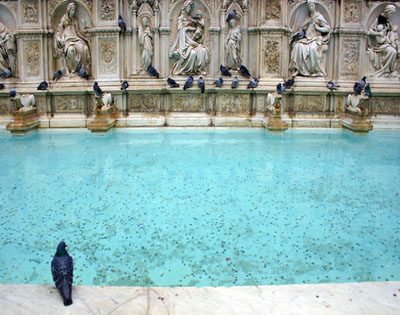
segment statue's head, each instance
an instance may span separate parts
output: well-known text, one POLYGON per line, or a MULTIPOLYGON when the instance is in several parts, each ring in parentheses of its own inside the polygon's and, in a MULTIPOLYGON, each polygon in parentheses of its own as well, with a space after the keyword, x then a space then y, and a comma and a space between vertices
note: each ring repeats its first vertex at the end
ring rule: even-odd
POLYGON ((147 17, 143 17, 142 21, 142 25, 145 26, 149 25, 148 24, 148 20, 147 17))
POLYGON ((314 0, 307 0, 307 5, 310 11, 312 12, 316 11, 315 10, 316 1, 314 0))
POLYGON ((69 17, 71 18, 75 16, 76 10, 76 3, 72 2, 73 3, 68 4, 67 8, 67 12, 68 16, 69 17))
POLYGON ((186 12, 190 13, 192 11, 194 3, 192 0, 187 0, 184 2, 183 9, 187 11, 186 12))
POLYGON ((390 18, 396 11, 396 7, 394 6, 396 5, 390 4, 386 6, 382 14, 383 15, 387 18, 390 18))

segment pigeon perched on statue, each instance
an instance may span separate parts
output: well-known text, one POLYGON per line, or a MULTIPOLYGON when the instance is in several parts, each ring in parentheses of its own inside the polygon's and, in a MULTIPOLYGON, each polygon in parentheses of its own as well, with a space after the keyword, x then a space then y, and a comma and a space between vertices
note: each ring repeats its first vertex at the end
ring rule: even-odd
POLYGON ((171 88, 179 87, 179 84, 174 80, 170 78, 169 79, 168 77, 167 82, 171 88))
POLYGON ((62 76, 62 72, 61 70, 57 70, 54 74, 53 77, 53 81, 58 81, 58 78, 59 80, 62 76))
POLYGON ((356 82, 355 83, 353 89, 353 90, 356 95, 360 95, 364 88, 365 88, 366 84, 366 77, 364 76, 360 81, 356 82))
POLYGON ((151 65, 149 65, 147 69, 147 72, 152 76, 159 78, 160 75, 159 74, 157 70, 151 65))
POLYGON ((201 76, 198 80, 198 85, 201 90, 202 95, 205 91, 205 83, 203 78, 201 76))
POLYGON ((226 21, 227 22, 228 22, 232 19, 236 18, 237 17, 237 13, 236 10, 232 10, 228 15, 226 21))
POLYGON ((118 24, 120 28, 122 33, 125 33, 127 28, 126 25, 126 24, 124 20, 121 15, 120 13, 118 19, 118 24))
POLYGON ((212 84, 215 85, 220 88, 221 86, 222 88, 223 82, 223 78, 221 77, 212 84))
POLYGON ((249 78, 251 75, 248 70, 244 65, 241 65, 239 71, 239 73, 247 78, 249 78))
POLYGON ((220 70, 222 75, 231 77, 232 76, 231 72, 227 69, 229 68, 227 68, 221 64, 220 66, 220 70))
POLYGON ((46 81, 42 81, 37 88, 37 90, 47 90, 48 86, 48 83, 46 81))
POLYGON ((76 71, 80 77, 81 77, 87 80, 89 79, 89 75, 86 71, 86 70, 79 66, 76 69, 76 71))
POLYGON ((125 80, 121 85, 120 89, 122 90, 126 90, 129 86, 128 82, 125 80))
POLYGON ((0 84, 0 90, 5 88, 5 85, 4 84, 0 84))
POLYGON ((247 87, 247 89, 251 89, 249 88, 253 89, 257 87, 259 80, 256 78, 252 78, 254 79, 251 79, 247 87))
POLYGON ((8 78, 12 76, 12 72, 11 67, 9 67, 6 69, 1 73, 0 72, 0 77, 7 78, 8 78))
POLYGON ((100 87, 97 82, 98 81, 95 81, 93 87, 94 93, 95 91, 96 96, 101 97, 103 96, 103 93, 100 87))
POLYGON ((282 94, 286 91, 285 88, 282 83, 278 83, 276 89, 277 89, 277 93, 280 94, 282 94))
POLYGON ((366 96, 370 97, 372 92, 371 89, 370 83, 369 83, 365 86, 364 91, 366 96))
POLYGON ((185 90, 191 87, 192 87, 193 83, 194 80, 192 75, 190 75, 186 81, 184 85, 183 90, 185 90))
POLYGON ((339 85, 335 82, 332 80, 327 83, 327 88, 331 90, 335 90, 341 86, 339 85))
POLYGON ((306 30, 302 30, 293 35, 292 40, 293 41, 297 41, 301 39, 306 37, 306 30))
POLYGON ((292 78, 293 79, 289 79, 283 83, 283 86, 288 89, 291 89, 293 86, 295 82, 296 81, 292 78))
POLYGON ((66 250, 67 245, 61 241, 57 247, 56 253, 51 263, 51 270, 53 279, 57 288, 58 289, 63 300, 64 306, 72 305, 72 293, 73 271, 73 259, 66 250))
POLYGON ((232 89, 233 89, 237 88, 239 85, 239 81, 236 75, 235 77, 232 81, 232 87, 231 85, 232 89))
POLYGON ((11 88, 9 94, 11 98, 14 98, 16 95, 16 89, 15 88, 11 88))

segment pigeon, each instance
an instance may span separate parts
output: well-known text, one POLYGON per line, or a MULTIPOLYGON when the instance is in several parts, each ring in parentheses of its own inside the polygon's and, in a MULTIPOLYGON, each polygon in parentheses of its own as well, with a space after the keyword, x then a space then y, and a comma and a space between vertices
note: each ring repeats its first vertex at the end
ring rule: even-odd
POLYGON ((93 87, 94 93, 95 91, 96 96, 101 97, 103 96, 103 93, 97 82, 95 80, 93 87))
POLYGON ((119 14, 118 20, 118 24, 120 28, 122 33, 125 33, 126 31, 126 24, 121 15, 119 14))
POLYGON ((241 72, 239 73, 247 78, 249 78, 251 75, 248 70, 244 65, 241 65, 240 68, 239 72, 241 72))
POLYGON ((169 79, 168 77, 167 82, 170 86, 170 87, 175 88, 175 87, 179 87, 179 84, 174 80, 170 78, 169 79))
POLYGON ((292 78, 293 79, 288 79, 287 81, 283 83, 283 86, 288 89, 291 89, 293 86, 295 82, 296 81, 292 78))
POLYGON ((56 286, 59 290, 61 296, 63 300, 64 306, 72 305, 72 293, 73 271, 73 260, 66 250, 67 245, 61 241, 57 247, 56 253, 51 263, 51 268, 52 276, 56 286))
POLYGON ((278 83, 276 88, 278 93, 278 94, 282 94, 286 91, 285 88, 282 83, 278 83))
POLYGON ((7 68, 9 69, 5 69, 1 74, 0 72, 0 77, 7 78, 11 77, 12 74, 11 67, 7 68))
POLYGON ((53 79, 53 81, 56 81, 61 78, 62 74, 62 71, 61 70, 57 70, 54 74, 53 79))
POLYGON ((220 66, 220 70, 222 74, 222 75, 231 77, 232 75, 230 71, 227 69, 229 68, 227 68, 221 64, 220 66))
POLYGON ((292 41, 296 41, 306 37, 306 29, 305 31, 304 29, 300 31, 293 35, 292 40, 292 41))
POLYGON ((364 91, 366 96, 370 97, 371 95, 371 90, 370 83, 368 83, 365 87, 364 91))
POLYGON ((231 85, 232 89, 233 89, 237 88, 239 84, 239 81, 236 75, 235 77, 232 81, 232 87, 231 85))
POLYGON ((387 25, 388 23, 388 22, 387 18, 381 15, 378 16, 378 20, 377 24, 380 25, 378 24, 387 25))
POLYGON ((227 22, 229 22, 231 19, 236 18, 237 15, 236 10, 232 10, 228 15, 226 21, 227 22))
POLYGON ((254 79, 251 79, 247 87, 247 89, 253 88, 251 89, 253 89, 257 87, 258 83, 259 82, 257 78, 252 78, 254 79))
POLYGON ((186 81, 183 88, 185 90, 191 87, 192 87, 194 79, 193 81, 193 78, 191 74, 186 81))
POLYGON ((151 76, 155 76, 155 77, 159 78, 159 74, 157 70, 151 65, 149 65, 147 69, 147 71, 151 76))
POLYGON ((356 82, 355 83, 353 89, 353 90, 356 95, 360 95, 362 91, 366 85, 366 77, 364 76, 360 81, 356 82))
POLYGON ((16 95, 16 89, 15 88, 11 88, 9 94, 11 98, 14 98, 16 95))
POLYGON ((327 88, 331 90, 335 90, 339 87, 341 86, 339 85, 335 82, 332 80, 328 82, 327 87, 327 88))
POLYGON ((126 90, 129 86, 128 82, 126 80, 122 82, 124 83, 121 84, 121 88, 119 89, 124 90, 126 90))
POLYGON ((221 77, 212 84, 215 85, 220 88, 221 86, 222 88, 223 82, 223 78, 221 77))
POLYGON ((76 71, 80 77, 81 77, 87 80, 89 79, 89 75, 86 71, 86 70, 82 68, 79 65, 76 69, 76 71))
POLYGON ((46 81, 42 81, 37 88, 37 90, 47 90, 48 86, 48 83, 46 81))
POLYGON ((0 84, 0 90, 5 88, 5 85, 4 84, 0 84))
POLYGON ((197 82, 200 89, 201 89, 201 93, 203 94, 205 90, 205 83, 203 78, 201 76, 198 80, 198 82, 197 82))

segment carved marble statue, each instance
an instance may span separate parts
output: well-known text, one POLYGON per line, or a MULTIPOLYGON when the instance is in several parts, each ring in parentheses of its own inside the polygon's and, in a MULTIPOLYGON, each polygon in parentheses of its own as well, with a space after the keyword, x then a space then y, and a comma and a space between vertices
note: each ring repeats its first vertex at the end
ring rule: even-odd
POLYGON ((70 3, 67 7, 67 11, 62 18, 54 37, 54 46, 57 58, 62 58, 63 66, 65 73, 70 76, 71 74, 75 73, 78 66, 90 73, 91 62, 89 42, 85 35, 80 28, 79 22, 76 16, 77 5, 74 3, 70 3))
POLYGON ((144 17, 141 24, 139 28, 139 40, 141 51, 141 66, 143 70, 147 70, 148 66, 152 64, 153 48, 152 35, 150 26, 148 24, 148 18, 144 17))
POLYGON ((390 21, 390 17, 396 12, 396 7, 390 4, 386 6, 382 13, 378 17, 375 22, 373 27, 369 30, 368 35, 370 35, 373 40, 371 45, 368 49, 370 59, 376 71, 375 76, 384 76, 393 77, 398 76, 398 72, 396 71, 397 63, 397 59, 400 58, 400 43, 397 31, 397 26, 392 24, 390 21))
POLYGON ((177 37, 170 49, 169 57, 178 59, 173 66, 172 74, 176 75, 195 74, 206 74, 206 70, 209 60, 209 52, 207 47, 203 44, 204 26, 205 26, 201 11, 197 11, 193 17, 192 14, 194 4, 194 0, 186 0, 184 3, 178 18, 178 26, 177 37))
POLYGON ((19 94, 14 95, 16 96, 11 97, 11 101, 13 102, 15 110, 19 112, 28 111, 36 107, 36 103, 34 95, 30 94, 25 94, 21 95, 19 94))
POLYGON ((5 70, 9 70, 10 67, 13 72, 15 69, 16 46, 15 36, 0 22, 0 72, 4 72, 5 70))
POLYGON ((326 76, 326 72, 324 68, 324 64, 325 54, 328 49, 328 45, 330 38, 330 26, 322 15, 316 9, 316 5, 315 0, 307 0, 307 5, 309 10, 309 14, 299 30, 305 30, 305 37, 298 40, 293 43, 293 47, 291 53, 290 68, 293 76, 299 75, 304 76, 311 76, 313 77, 326 76))
POLYGON ((232 69, 237 70, 240 68, 241 62, 240 50, 241 36, 240 28, 237 24, 236 18, 231 18, 228 22, 230 26, 228 35, 227 35, 225 47, 226 49, 226 54, 227 58, 226 65, 228 69, 232 69))

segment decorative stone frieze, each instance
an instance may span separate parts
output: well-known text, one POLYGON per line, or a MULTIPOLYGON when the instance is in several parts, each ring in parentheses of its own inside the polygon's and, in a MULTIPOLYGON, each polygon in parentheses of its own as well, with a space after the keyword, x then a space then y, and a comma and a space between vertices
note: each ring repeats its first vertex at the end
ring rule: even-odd
POLYGON ((375 114, 387 114, 400 115, 400 104, 399 99, 398 97, 384 96, 374 96, 372 100, 373 112, 375 114))
POLYGON ((65 95, 61 96, 54 96, 54 100, 55 108, 56 112, 61 113, 80 113, 84 112, 85 105, 85 101, 83 96, 68 96, 65 95))
POLYGON ((346 1, 348 2, 344 2, 344 22, 347 23, 358 23, 360 22, 361 14, 361 5, 362 5, 360 1, 346 1))
POLYGON ((134 112, 157 112, 159 108, 159 99, 160 99, 158 95, 144 94, 130 94, 128 100, 128 107, 129 111, 134 112))
POLYGON ((28 77, 36 77, 40 75, 40 68, 41 64, 40 59, 40 42, 39 40, 36 40, 32 41, 25 41, 23 45, 23 51, 24 59, 23 63, 25 71, 25 75, 28 77))
POLYGON ((115 4, 115 0, 101 0, 99 9, 100 11, 100 16, 101 20, 107 21, 111 21, 115 19, 116 16, 115 11, 116 11, 115 4))
POLYGON ((280 50, 280 41, 277 39, 270 39, 265 37, 263 38, 264 46, 263 53, 264 67, 263 72, 266 74, 279 74, 280 72, 280 61, 281 57, 280 50))
POLYGON ((326 97, 317 95, 318 96, 310 95, 296 95, 295 98, 295 104, 294 109, 295 111, 304 112, 321 112, 326 110, 326 97))
POLYGON ((26 2, 22 3, 22 9, 23 23, 38 23, 39 16, 39 12, 38 7, 39 6, 37 2, 26 2))
POLYGON ((342 41, 343 45, 342 50, 343 58, 340 64, 340 75, 349 75, 354 76, 358 75, 359 64, 360 42, 359 40, 350 39, 346 39, 342 41))
POLYGON ((115 75, 117 70, 116 66, 117 64, 117 45, 116 38, 99 38, 100 61, 99 65, 100 69, 100 74, 105 75, 115 75))
POLYGON ((175 95, 175 94, 171 96, 171 106, 169 110, 171 111, 180 112, 204 112, 205 110, 203 102, 203 97, 199 95, 188 94, 184 95, 175 95))
POLYGON ((281 1, 279 0, 265 0, 265 18, 267 21, 270 20, 280 20, 281 18, 281 1))
POLYGON ((239 113, 250 114, 250 98, 249 94, 232 94, 225 93, 217 95, 217 100, 215 106, 215 111, 218 113, 241 114, 239 113))

